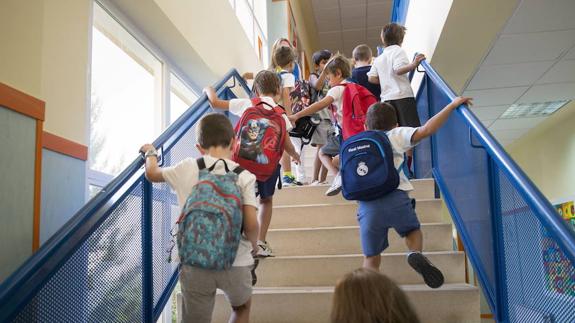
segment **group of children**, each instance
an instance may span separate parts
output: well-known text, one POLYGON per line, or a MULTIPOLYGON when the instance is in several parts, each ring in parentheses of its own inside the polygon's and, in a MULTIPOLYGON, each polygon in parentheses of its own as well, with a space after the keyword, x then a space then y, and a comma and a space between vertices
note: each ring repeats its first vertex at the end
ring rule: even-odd
MULTIPOLYGON (((277 42, 272 55, 272 69, 259 72, 254 78, 253 88, 256 99, 220 100, 213 88, 206 88, 205 93, 212 106, 246 118, 255 111, 267 114, 281 114, 281 125, 262 118, 249 120, 234 129, 228 120, 222 114, 208 114, 198 124, 197 147, 203 155, 201 161, 189 158, 172 167, 160 168, 157 162, 157 151, 149 143, 141 148, 146 160, 146 177, 153 182, 167 182, 176 193, 183 213, 194 203, 218 209, 230 220, 234 217, 228 209, 207 200, 197 200, 206 192, 214 192, 241 206, 241 230, 236 242, 233 258, 223 270, 182 262, 180 277, 184 299, 183 314, 184 322, 210 322, 217 287, 224 292, 234 311, 229 322, 248 322, 254 275, 254 258, 274 255, 266 239, 272 215, 274 193, 279 181, 288 184, 297 184, 304 179, 300 156, 301 141, 291 140, 287 133, 301 117, 317 114, 321 120, 311 141, 317 148, 317 157, 314 165, 313 184, 324 183, 327 170, 336 177, 326 194, 335 196, 342 188, 338 155, 342 139, 339 127, 344 124, 343 95, 347 83, 354 82, 364 86, 382 100, 370 106, 366 113, 365 129, 385 132, 393 150, 393 162, 400 173, 398 187, 391 193, 372 201, 359 201, 358 218, 365 268, 378 271, 382 253, 388 246, 387 234, 392 227, 405 239, 409 252, 407 258, 409 265, 421 275, 427 285, 435 289, 443 284, 443 275, 422 253, 422 236, 420 225, 408 194, 413 189, 406 174, 401 169, 406 153, 409 162, 412 147, 438 130, 447 120, 451 112, 459 106, 470 102, 468 98, 457 98, 436 115, 420 126, 412 90, 406 74, 415 69, 424 58, 421 54, 411 63, 401 47, 405 29, 397 24, 389 24, 382 29, 382 40, 386 50, 372 62, 371 49, 365 45, 356 46, 353 53, 355 68, 342 54, 332 55, 327 49, 314 53, 313 60, 316 72, 311 74, 309 82, 314 89, 313 103, 299 112, 292 113, 290 93, 296 85, 297 79, 293 72, 297 67, 291 43, 281 40, 277 42), (275 161, 264 155, 263 146, 267 148, 276 144, 278 154, 283 156, 275 161), (252 168, 271 162, 274 171, 264 177, 252 168), (236 181, 236 185, 220 184, 219 175, 236 181), (272 143, 260 141, 270 133, 278 137, 272 143), (292 160, 297 166, 295 177, 291 172, 292 160), (206 177, 206 171, 215 174, 215 178, 206 177), (280 105, 285 108, 285 113, 277 112, 280 105), (244 138, 255 145, 244 145, 244 138), (247 158, 254 161, 246 164, 242 161, 247 158)), ((181 258, 198 259, 204 265, 207 255, 216 246, 210 245, 198 255, 189 256, 181 245, 182 241, 201 240, 204 232, 179 233, 178 245, 181 258)), ((227 227, 219 222, 218 228, 209 228, 209 223, 215 223, 211 214, 200 222, 203 231, 217 230, 227 227)), ((226 247, 232 239, 228 237, 222 240, 226 247)), ((332 314, 333 322, 338 321, 339 314, 332 314)))

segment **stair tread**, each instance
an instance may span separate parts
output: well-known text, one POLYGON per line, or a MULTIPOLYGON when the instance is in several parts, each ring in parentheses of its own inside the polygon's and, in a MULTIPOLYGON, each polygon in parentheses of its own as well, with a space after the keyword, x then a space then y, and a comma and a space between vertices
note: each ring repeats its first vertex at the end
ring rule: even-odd
MULTIPOLYGON (((348 254, 326 255, 308 255, 286 256, 277 256, 265 258, 265 259, 261 261, 272 261, 275 259, 321 259, 344 258, 363 257, 363 254, 355 253, 357 254, 348 254)), ((454 251, 451 250, 447 251, 435 251, 423 252, 424 255, 462 255, 466 254, 462 251, 454 251)), ((383 253, 382 256, 387 257, 406 256, 407 252, 396 252, 392 253, 383 253)))
MULTIPOLYGON (((342 201, 344 202, 338 201, 340 202, 331 203, 327 203, 307 204, 301 204, 285 205, 281 205, 275 206, 272 208, 277 209, 295 208, 306 207, 325 207, 334 206, 332 207, 340 206, 355 205, 358 203, 355 201, 342 201)), ((415 200, 419 203, 432 202, 441 202, 441 199, 431 198, 433 199, 427 198, 425 199, 417 199, 415 200)))
MULTIPOLYGON (((268 232, 282 232, 305 231, 329 231, 340 230, 359 229, 359 226, 335 226, 331 227, 315 227, 293 228, 285 228, 269 229, 268 232)), ((451 223, 435 222, 433 223, 422 223, 421 226, 451 226, 451 223)))
MULTIPOLYGON (((312 293, 333 293, 334 286, 312 286, 308 287, 254 287, 253 292, 255 294, 289 294, 312 293)), ((444 284, 441 288, 433 289, 424 284, 408 284, 398 285, 405 291, 433 292, 452 291, 477 291, 479 287, 464 283, 454 283, 452 284, 444 284)))

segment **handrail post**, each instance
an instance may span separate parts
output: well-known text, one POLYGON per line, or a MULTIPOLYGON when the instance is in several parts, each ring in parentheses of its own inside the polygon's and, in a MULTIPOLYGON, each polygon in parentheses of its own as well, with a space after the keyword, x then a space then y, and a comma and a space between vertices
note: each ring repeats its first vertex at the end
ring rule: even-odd
POLYGON ((488 170, 490 201, 490 208, 492 216, 492 224, 493 236, 495 237, 493 249, 494 255, 494 268, 496 282, 495 291, 496 297, 495 301, 496 309, 495 313, 497 322, 508 322, 508 299, 505 253, 502 212, 501 209, 501 199, 500 182, 496 164, 490 156, 486 154, 488 161, 488 170))
POLYGON ((153 292, 153 256, 152 252, 153 244, 153 233, 152 228, 153 222, 152 218, 153 202, 153 198, 152 194, 153 188, 152 183, 142 177, 143 187, 142 220, 141 244, 142 248, 142 322, 147 323, 153 323, 153 317, 154 297, 153 292))

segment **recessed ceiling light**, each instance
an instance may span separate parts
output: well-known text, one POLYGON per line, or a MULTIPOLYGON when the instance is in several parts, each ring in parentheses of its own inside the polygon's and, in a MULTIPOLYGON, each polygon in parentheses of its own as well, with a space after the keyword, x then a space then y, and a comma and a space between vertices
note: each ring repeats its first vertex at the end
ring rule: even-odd
POLYGON ((527 103, 513 104, 502 114, 501 119, 510 119, 521 118, 538 117, 547 116, 554 113, 570 101, 566 100, 561 101, 555 101, 535 103, 527 103))

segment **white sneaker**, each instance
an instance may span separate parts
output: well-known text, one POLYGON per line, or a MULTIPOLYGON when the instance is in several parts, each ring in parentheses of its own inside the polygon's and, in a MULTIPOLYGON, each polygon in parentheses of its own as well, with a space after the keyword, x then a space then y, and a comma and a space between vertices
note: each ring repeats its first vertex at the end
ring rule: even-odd
POLYGON ((272 257, 274 256, 272 250, 269 245, 266 241, 262 241, 258 240, 257 245, 258 243, 258 248, 257 252, 256 257, 272 257))
POLYGON ((309 185, 312 186, 316 186, 321 184, 319 180, 315 180, 309 185))
POLYGON ((342 188, 342 182, 340 173, 338 173, 334 179, 330 187, 326 192, 325 195, 330 196, 334 196, 340 193, 340 192, 342 188))

